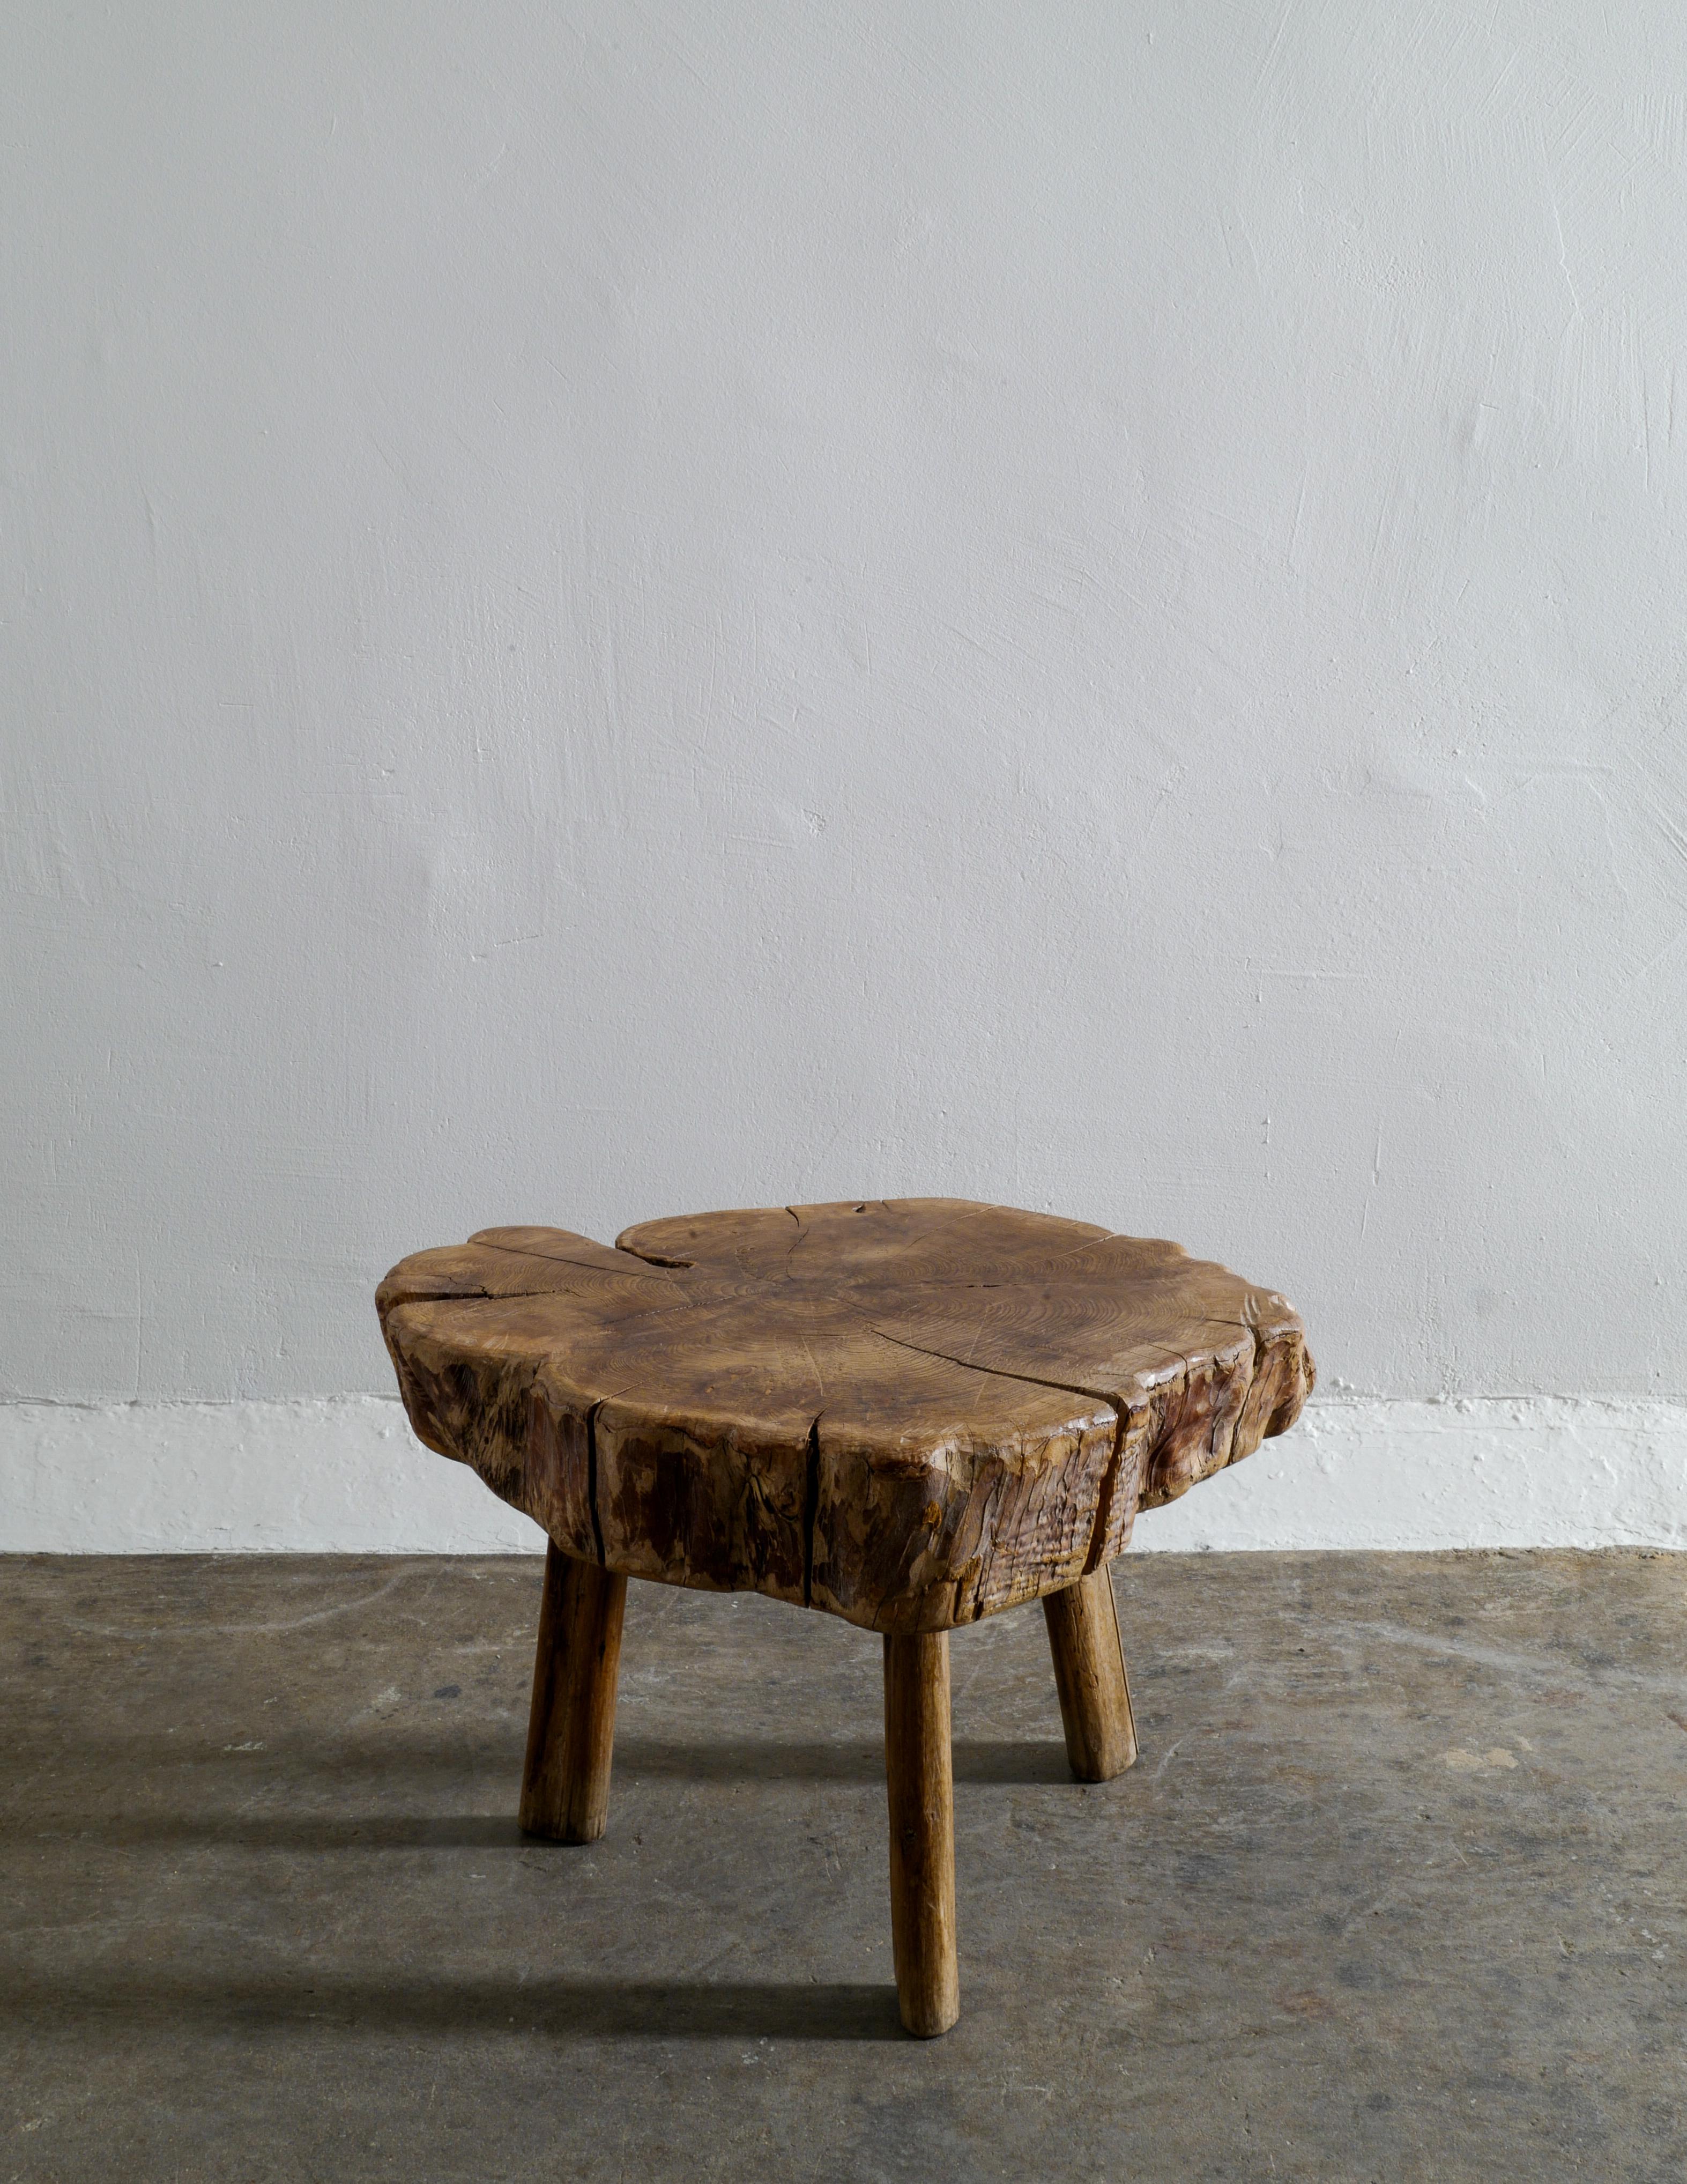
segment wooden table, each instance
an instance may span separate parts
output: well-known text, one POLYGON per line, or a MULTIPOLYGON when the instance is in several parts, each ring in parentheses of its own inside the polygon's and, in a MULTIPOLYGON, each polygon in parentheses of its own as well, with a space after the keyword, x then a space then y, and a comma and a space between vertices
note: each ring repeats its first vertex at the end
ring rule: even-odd
POLYGON ((772 1596, 883 1633, 893 1936, 902 2023, 922 2036, 944 2032, 958 2017, 947 1632, 1018 1602, 1042 1599, 1071 1768, 1082 1780, 1109 1780, 1135 1758, 1130 1698, 1106 1565, 1127 1545, 1136 1510, 1171 1500, 1293 1424, 1314 1380, 1300 1318, 1285 1301, 1178 1248, 1041 1214, 953 1200, 907 1200, 723 1212, 641 1223, 609 1247, 554 1228, 502 1228, 403 1260, 379 1287, 377 1308, 411 1424, 428 1447, 464 1462, 549 1535, 521 1817, 527 1832, 571 1843, 595 1840, 606 1825, 619 1646, 627 1578, 772 1596))

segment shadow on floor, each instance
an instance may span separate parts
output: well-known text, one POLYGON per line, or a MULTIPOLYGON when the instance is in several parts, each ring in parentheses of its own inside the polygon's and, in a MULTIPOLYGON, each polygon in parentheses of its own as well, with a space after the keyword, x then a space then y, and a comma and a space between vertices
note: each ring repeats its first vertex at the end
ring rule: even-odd
MULTIPOLYGON (((420 1781, 441 1775, 507 1775, 519 1781, 525 1747, 525 1730, 492 1746, 478 1736, 456 1740, 443 1728, 409 1735, 387 1729, 362 1741, 271 1736, 264 1745, 242 1750, 237 1763, 254 1780, 342 1778, 360 1774, 420 1781)), ((613 1769, 617 1779, 673 1778, 693 1781, 882 1781, 885 1761, 881 1741, 786 1740, 679 1742, 627 1735, 615 1739, 613 1769)), ((1072 1782, 1063 1744, 1058 1741, 956 1739, 951 1747, 955 1781, 999 1785, 1072 1782)), ((199 1772, 230 1763, 219 1747, 108 1738, 79 1750, 73 1735, 54 1741, 54 1763, 110 1773, 116 1765, 135 1776, 189 1768, 199 1772)))
POLYGON ((0 1971, 4 2015, 25 2021, 36 2034, 116 2017, 147 2026, 187 2026, 208 2031, 314 2024, 361 2033, 649 2037, 663 2039, 759 2038, 807 2041, 899 2041, 902 2039, 894 1986, 862 1984, 628 1982, 440 1975, 415 1981, 348 1981, 298 1970, 237 1977, 116 1970, 54 1978, 39 1971, 0 1971))
POLYGON ((342 1814, 286 1812, 125 1814, 109 1819, 81 1814, 74 1825, 37 1820, 29 1825, 0 1826, 0 1841, 30 1841, 41 1848, 75 1844, 85 1851, 155 1847, 171 1850, 201 1846, 274 1853, 331 1853, 345 1851, 544 1850, 550 1845, 523 1836, 516 1824, 512 1796, 510 1812, 501 1814, 342 1814))
MULTIPOLYGON (((630 1779, 668 1777, 723 1783, 781 1780, 883 1782, 885 1754, 880 1741, 740 1741, 715 1745, 668 1743, 630 1737, 615 1746, 615 1773, 630 1779)), ((976 1785, 1072 1784, 1064 1746, 1059 1742, 956 1740, 951 1747, 955 1782, 976 1785)))
MULTIPOLYGON (((489 1814, 373 1814, 246 1809, 229 1813, 202 1802, 192 1811, 98 1813, 97 1798, 79 1802, 74 1824, 38 1811, 0 1815, 0 1840, 126 1846, 212 1842, 278 1851, 541 1847, 521 1835, 514 1819, 520 1784, 519 1760, 494 1770, 508 1786, 507 1808, 489 1814)), ((848 1782, 877 1786, 883 1783, 883 1748, 877 1741, 742 1741, 715 1746, 627 1739, 615 1748, 613 1782, 620 1786, 652 1779, 715 1783, 848 1782)), ((953 1746, 954 1779, 962 1786, 1075 1787, 1062 1744, 958 1741, 953 1746)), ((317 1791, 348 1774, 380 1774, 391 1787, 395 1774, 416 1775, 415 1768, 382 1769, 376 1752, 277 1748, 242 1770, 245 1791, 276 1797, 295 1784, 317 1791)), ((461 1757, 443 1747, 438 1755, 441 1771, 461 1774, 461 1757)), ((487 1789, 482 1772, 476 1798, 487 1789)))
MULTIPOLYGON (((271 1735, 263 1745, 240 1748, 233 1763, 256 1777, 272 1779, 282 1771, 294 1779, 375 1774, 385 1780, 509 1774, 519 1780, 525 1748, 525 1728, 492 1744, 480 1733, 454 1738, 447 1727, 404 1732, 387 1726, 363 1739, 271 1735)), ((695 1781, 882 1780, 884 1763, 882 1741, 763 1739, 715 1742, 653 1740, 629 1733, 615 1739, 613 1769, 619 1778, 676 1778, 695 1781)), ((141 1775, 191 1769, 199 1772, 231 1763, 230 1755, 220 1746, 113 1736, 79 1746, 73 1729, 53 1739, 54 1766, 141 1775)), ((1057 1740, 978 1740, 959 1736, 952 1743, 955 1780, 983 1785, 1072 1781, 1063 1743, 1057 1740)))

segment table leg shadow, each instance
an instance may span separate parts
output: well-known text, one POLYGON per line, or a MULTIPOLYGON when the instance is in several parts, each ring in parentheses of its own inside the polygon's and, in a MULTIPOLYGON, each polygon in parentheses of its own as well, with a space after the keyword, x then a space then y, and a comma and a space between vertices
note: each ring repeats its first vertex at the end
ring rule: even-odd
MULTIPOLYGON (((948 1633, 884 1637, 885 1760, 889 1812, 892 1926, 900 2020, 908 2032, 926 2038, 945 2032, 959 2018, 953 1827, 953 1773, 948 1633)), ((520 1817, 526 1834, 568 1844, 599 1839, 607 1825, 617 1678, 627 1580, 565 1554, 552 1543, 547 1557, 520 1817)), ((1071 1773, 1082 1782, 1105 1782, 1128 1767, 1138 1755, 1129 1691, 1109 1572, 1105 1567, 1043 1601, 1071 1773)))

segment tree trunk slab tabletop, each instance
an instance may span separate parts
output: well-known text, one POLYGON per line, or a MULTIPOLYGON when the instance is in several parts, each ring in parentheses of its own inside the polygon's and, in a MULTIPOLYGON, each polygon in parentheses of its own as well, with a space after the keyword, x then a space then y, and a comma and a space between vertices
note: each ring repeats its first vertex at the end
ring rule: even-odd
POLYGON ((559 1228, 501 1228, 403 1260, 380 1286, 377 1308, 411 1424, 429 1448, 470 1464, 497 1494, 534 1518, 564 1552, 621 1574, 710 1589, 756 1591, 888 1633, 938 1631, 1070 1585, 1122 1552, 1138 1510, 1169 1501, 1292 1424, 1314 1379, 1300 1318, 1282 1297, 1161 1242, 1037 1213, 952 1200, 906 1200, 727 1212, 647 1223, 625 1231, 613 1250, 559 1228))
POLYGON ((501 1228, 402 1261, 379 1287, 377 1306, 409 1420, 427 1446, 463 1462, 549 1535, 520 1820, 529 1834, 568 1843, 594 1841, 606 1828, 622 1617, 628 1578, 768 1595, 882 1632, 893 1942, 901 2022, 922 2037, 944 2032, 959 2016, 948 1631, 1023 1600, 1042 1598, 1069 1762, 1079 1780, 1106 1781, 1133 1763, 1138 1748, 1108 1564, 1127 1544, 1137 1509, 1171 1500, 1293 1424, 1314 1380, 1300 1321, 1283 1299, 1167 1244, 1034 1213, 954 1200, 900 1200, 720 1212, 638 1224, 610 1247, 554 1228, 501 1228))

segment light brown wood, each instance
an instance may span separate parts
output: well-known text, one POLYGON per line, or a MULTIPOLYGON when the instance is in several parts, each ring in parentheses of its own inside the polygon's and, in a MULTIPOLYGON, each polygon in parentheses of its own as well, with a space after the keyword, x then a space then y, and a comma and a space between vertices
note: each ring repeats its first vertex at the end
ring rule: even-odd
POLYGON ((1089 1783, 1110 1780, 1133 1763, 1138 1755, 1133 1718, 1110 1571, 1104 1567, 1063 1591, 1044 1596, 1043 1602, 1069 1760, 1075 1778, 1089 1783))
POLYGON ((1031 1212, 953 1200, 906 1200, 759 1209, 649 1223, 625 1232, 614 1249, 557 1228, 505 1228, 403 1261, 380 1287, 381 1323, 411 1422, 427 1446, 467 1462, 571 1556, 618 1574, 714 1589, 759 1591, 888 1632, 937 1631, 1072 1585, 1124 1549, 1138 1509, 1171 1499, 1294 1422, 1314 1377, 1299 1318, 1283 1298, 1166 1244, 1031 1212))
POLYGON ((577 1845, 601 1838, 607 1821, 620 1651, 626 1579, 564 1554, 553 1542, 547 1554, 520 1816, 521 1828, 529 1835, 577 1845))
POLYGON ((1082 1780, 1107 1780, 1135 1757, 1129 1696, 1106 1567, 1127 1543, 1137 1509, 1169 1500, 1294 1423, 1314 1379, 1299 1318, 1282 1298, 1167 1244, 1011 1209, 942 1199, 754 1209, 641 1224, 609 1247, 560 1229, 508 1227, 403 1261, 380 1286, 377 1306, 410 1422, 426 1446, 465 1462, 550 1535, 521 1816, 526 1831, 572 1842, 595 1840, 605 1826, 626 1578, 767 1593, 883 1631, 893 1934, 901 2019, 918 2036, 943 2033, 958 2017, 948 1630, 1025 1599, 1044 1597, 1072 1767, 1082 1780))
POLYGON ((940 2035, 955 2023, 960 2009, 956 1943, 949 1642, 946 1633, 886 1636, 883 1641, 890 1882, 894 1955, 901 2022, 909 2032, 922 2038, 940 2035))

